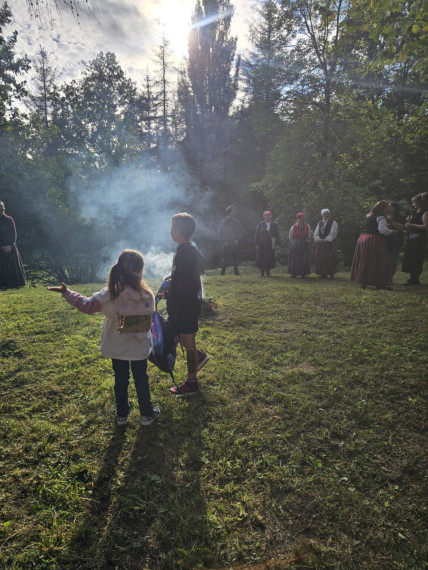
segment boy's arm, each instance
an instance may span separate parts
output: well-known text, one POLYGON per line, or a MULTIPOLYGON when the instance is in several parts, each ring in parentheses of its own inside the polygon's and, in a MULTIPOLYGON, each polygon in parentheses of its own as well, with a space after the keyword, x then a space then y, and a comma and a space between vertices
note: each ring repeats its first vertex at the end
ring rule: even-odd
POLYGON ((218 239, 220 242, 224 242, 225 240, 224 231, 224 227, 225 223, 224 220, 222 220, 219 225, 218 232, 218 239))

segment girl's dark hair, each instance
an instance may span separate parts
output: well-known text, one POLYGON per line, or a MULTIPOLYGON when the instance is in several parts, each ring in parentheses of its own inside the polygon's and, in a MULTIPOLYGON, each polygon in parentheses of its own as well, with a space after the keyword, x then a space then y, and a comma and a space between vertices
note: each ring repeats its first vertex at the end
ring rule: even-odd
POLYGON ((115 265, 111 268, 108 280, 108 289, 112 300, 116 298, 123 289, 127 286, 131 287, 142 294, 148 292, 148 286, 142 278, 141 273, 144 267, 144 258, 140 252, 133 250, 125 249, 120 255, 115 265))

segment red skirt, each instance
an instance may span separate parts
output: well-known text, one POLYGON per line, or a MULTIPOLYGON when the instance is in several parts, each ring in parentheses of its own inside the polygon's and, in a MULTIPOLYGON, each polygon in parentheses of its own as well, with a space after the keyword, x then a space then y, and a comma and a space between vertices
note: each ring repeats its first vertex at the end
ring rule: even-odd
POLYGON ((388 286, 388 251, 385 238, 377 234, 362 234, 359 238, 357 242, 352 262, 350 279, 356 283, 381 287, 388 286))
POLYGON ((315 274, 325 276, 330 275, 334 275, 336 271, 336 259, 337 251, 336 240, 330 242, 317 242, 315 258, 315 274))

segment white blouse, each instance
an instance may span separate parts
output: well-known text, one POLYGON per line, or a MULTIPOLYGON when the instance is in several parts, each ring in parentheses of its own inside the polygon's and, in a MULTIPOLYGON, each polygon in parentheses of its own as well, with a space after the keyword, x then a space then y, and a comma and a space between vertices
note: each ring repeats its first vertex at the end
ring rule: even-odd
MULTIPOLYGON (((336 239, 338 231, 338 225, 336 221, 334 220, 331 227, 329 234, 325 239, 326 241, 330 242, 336 239)), ((320 223, 319 222, 314 233, 314 238, 315 242, 317 242, 321 239, 319 235, 319 227, 320 223)))

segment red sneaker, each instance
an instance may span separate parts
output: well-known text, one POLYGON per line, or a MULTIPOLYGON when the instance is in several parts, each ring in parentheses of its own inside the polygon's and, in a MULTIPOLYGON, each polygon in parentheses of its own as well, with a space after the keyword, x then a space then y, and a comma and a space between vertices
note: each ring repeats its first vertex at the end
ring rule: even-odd
POLYGON ((187 379, 182 384, 178 386, 174 386, 170 388, 170 392, 177 397, 193 396, 197 393, 199 389, 199 385, 197 381, 191 382, 187 379))

